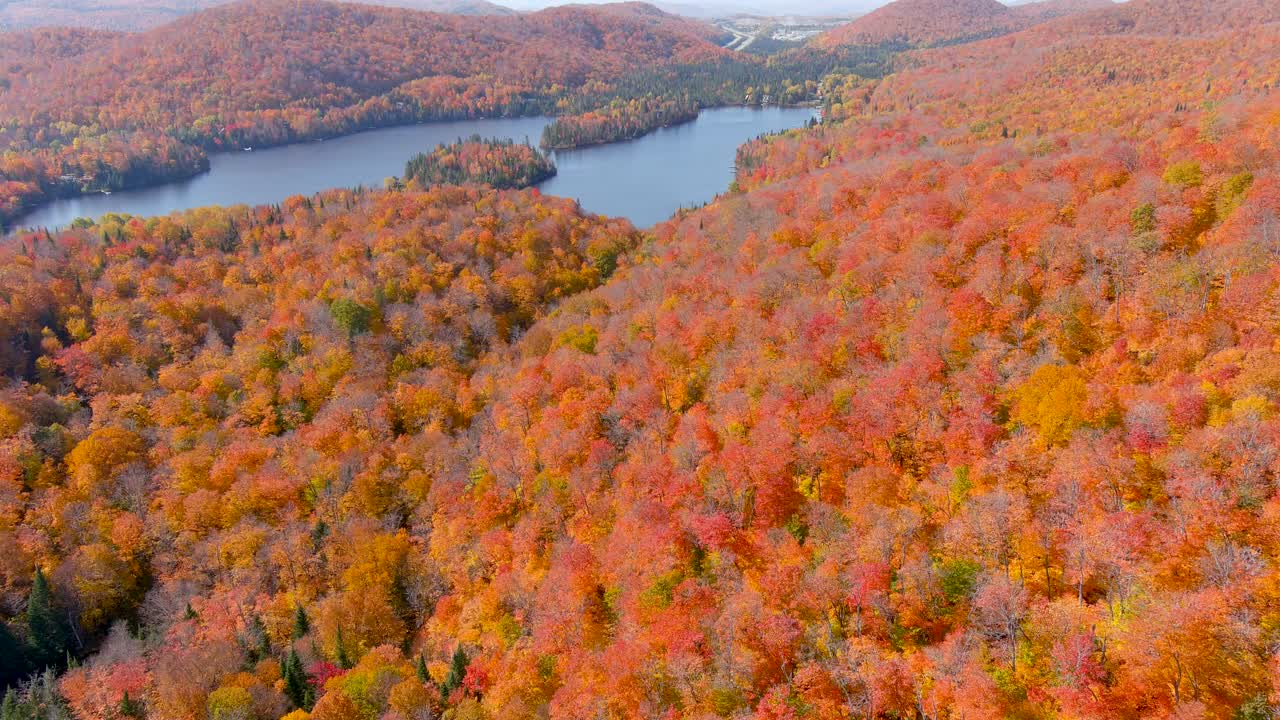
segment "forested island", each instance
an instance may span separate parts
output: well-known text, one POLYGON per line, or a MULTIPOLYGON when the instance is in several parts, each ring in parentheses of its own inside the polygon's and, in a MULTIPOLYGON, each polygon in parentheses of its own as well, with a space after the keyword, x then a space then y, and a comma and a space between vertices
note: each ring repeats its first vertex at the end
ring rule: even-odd
POLYGON ((432 185, 477 183, 491 186, 498 189, 515 189, 533 186, 557 173, 552 160, 532 146, 507 140, 483 139, 477 134, 468 139, 440 145, 428 153, 418 153, 406 163, 403 180, 424 187, 432 185))
POLYGON ((655 129, 693 120, 699 115, 699 105, 688 97, 672 99, 647 96, 642 98, 627 100, 616 99, 606 106, 580 114, 558 117, 544 129, 540 146, 549 149, 564 149, 637 138, 655 129))

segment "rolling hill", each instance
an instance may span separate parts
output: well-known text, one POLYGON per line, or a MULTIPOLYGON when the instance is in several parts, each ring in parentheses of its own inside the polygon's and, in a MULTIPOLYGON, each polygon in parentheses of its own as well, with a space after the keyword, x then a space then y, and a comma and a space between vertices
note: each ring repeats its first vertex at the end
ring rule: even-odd
POLYGON ((613 78, 636 67, 718 55, 715 28, 666 14, 645 5, 562 7, 521 16, 472 17, 310 0, 256 0, 204 11, 142 34, 129 35, 82 52, 74 60, 32 74, 13 74, 9 91, 0 96, 0 111, 9 117, 26 117, 46 122, 79 122, 106 114, 113 126, 177 128, 211 112, 231 113, 314 105, 323 96, 325 105, 341 107, 413 82, 437 78, 461 81, 502 72, 498 85, 529 94, 550 85, 577 85, 589 79, 613 78))
MULTIPOLYGON (((237 0, 10 0, 0 6, 0 32, 38 27, 81 27, 122 31, 138 31, 153 28, 198 11, 230 3, 237 0)), ((384 0, 368 4, 461 15, 514 15, 516 10, 484 0, 384 0)))
POLYGON ((1111 5, 1110 0, 1049 0, 1012 6, 1007 6, 995 0, 896 0, 884 6, 820 36, 816 42, 824 46, 897 44, 909 47, 925 47, 971 41, 1017 31, 1057 17, 1093 10, 1111 5))

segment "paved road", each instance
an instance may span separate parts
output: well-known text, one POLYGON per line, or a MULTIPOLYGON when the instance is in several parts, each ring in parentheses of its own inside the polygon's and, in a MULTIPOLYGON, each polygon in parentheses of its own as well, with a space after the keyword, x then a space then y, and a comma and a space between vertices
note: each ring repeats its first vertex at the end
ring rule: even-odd
POLYGON ((723 29, 733 34, 734 38, 724 46, 727 49, 731 49, 739 52, 747 49, 756 39, 758 33, 754 34, 748 34, 730 27, 723 27, 723 29))

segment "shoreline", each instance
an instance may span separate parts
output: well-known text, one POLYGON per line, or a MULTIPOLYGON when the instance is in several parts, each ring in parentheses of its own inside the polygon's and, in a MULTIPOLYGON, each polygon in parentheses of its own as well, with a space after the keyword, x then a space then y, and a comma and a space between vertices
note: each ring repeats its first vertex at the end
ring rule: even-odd
MULTIPOLYGON (((500 115, 452 119, 442 119, 419 122, 392 123, 364 128, 348 133, 326 135, 270 144, 257 144, 241 148, 206 151, 204 167, 199 171, 155 182, 128 185, 109 191, 115 193, 148 190, 192 180, 212 172, 213 156, 223 155, 234 156, 242 153, 321 143, 355 136, 360 134, 400 128, 426 126, 455 122, 471 122, 546 118, 550 123, 560 116, 553 115, 531 114, 527 115, 500 115)), ((663 128, 688 124, 697 120, 703 111, 737 108, 760 110, 775 108, 783 109, 820 108, 819 101, 787 104, 775 103, 764 105, 733 104, 715 105, 700 108, 698 115, 684 122, 658 127, 633 137, 563 148, 545 148, 549 152, 567 152, 630 142, 641 139, 663 128)), ((6 237, 23 230, 50 229, 63 226, 27 225, 23 221, 55 202, 96 196, 103 193, 94 191, 56 195, 27 208, 3 228, 0 237, 6 237)))

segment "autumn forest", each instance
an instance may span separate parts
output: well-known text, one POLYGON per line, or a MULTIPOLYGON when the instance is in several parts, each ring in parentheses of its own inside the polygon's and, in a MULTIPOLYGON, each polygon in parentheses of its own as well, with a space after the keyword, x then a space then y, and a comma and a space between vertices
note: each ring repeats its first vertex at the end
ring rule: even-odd
POLYGON ((200 208, 155 218, 110 214, 62 228, 13 228, 0 249, 0 720, 454 720, 666 718, 781 720, 1269 720, 1280 716, 1280 5, 1270 0, 1059 0, 1011 7, 977 0, 902 0, 776 54, 734 53, 715 26, 639 4, 567 7, 483 18, 311 0, 256 0, 198 12, 144 33, 51 28, 0 34, 0 219, 49 198, 200 173, 211 153, 442 118, 555 114, 541 142, 548 150, 631 138, 722 104, 812 103, 822 120, 739 147, 733 184, 712 202, 643 229, 533 187, 557 168, 539 147, 478 137, 405 150, 405 174, 378 188, 335 189, 268 205, 200 208))

